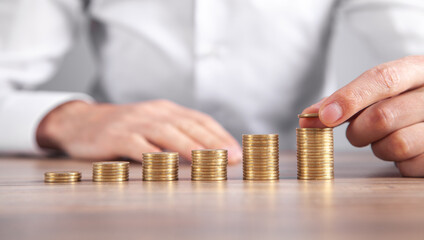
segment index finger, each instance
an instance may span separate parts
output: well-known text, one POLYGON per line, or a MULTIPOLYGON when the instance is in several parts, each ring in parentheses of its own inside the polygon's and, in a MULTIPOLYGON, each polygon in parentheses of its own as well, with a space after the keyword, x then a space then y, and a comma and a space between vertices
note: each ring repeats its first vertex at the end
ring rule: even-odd
POLYGON ((410 56, 394 61, 382 64, 367 71, 351 82, 328 97, 321 106, 319 112, 321 122, 330 127, 336 126, 344 122, 361 110, 379 101, 399 94, 405 91, 416 88, 424 84, 424 56, 410 56))

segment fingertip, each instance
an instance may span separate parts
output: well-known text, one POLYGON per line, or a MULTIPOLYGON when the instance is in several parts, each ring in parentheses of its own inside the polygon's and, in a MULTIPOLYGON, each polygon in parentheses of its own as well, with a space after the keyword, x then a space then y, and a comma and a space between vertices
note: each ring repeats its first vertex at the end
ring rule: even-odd
POLYGON ((302 118, 300 119, 299 120, 299 124, 300 128, 323 128, 327 127, 327 126, 323 124, 320 120, 321 119, 315 118, 302 118))
POLYGON ((241 162, 242 158, 242 152, 241 147, 237 145, 237 146, 232 147, 227 150, 228 152, 228 163, 231 165, 237 164, 237 163, 241 162))
MULTIPOLYGON (((300 128, 322 128, 326 127, 320 120, 319 118, 300 118, 299 120, 299 124, 300 128)), ((327 98, 323 98, 318 102, 310 106, 302 111, 302 114, 313 113, 318 113, 321 106, 327 98)))

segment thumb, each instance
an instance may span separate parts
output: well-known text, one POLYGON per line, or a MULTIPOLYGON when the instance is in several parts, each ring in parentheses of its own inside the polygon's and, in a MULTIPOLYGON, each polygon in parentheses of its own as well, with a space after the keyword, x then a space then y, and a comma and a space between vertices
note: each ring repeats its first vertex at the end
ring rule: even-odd
POLYGON ((351 82, 328 97, 320 107, 319 112, 321 122, 328 126, 333 127, 341 124, 363 109, 379 101, 392 97, 409 90, 423 85, 424 81, 424 56, 411 56, 377 66, 367 71, 351 82))

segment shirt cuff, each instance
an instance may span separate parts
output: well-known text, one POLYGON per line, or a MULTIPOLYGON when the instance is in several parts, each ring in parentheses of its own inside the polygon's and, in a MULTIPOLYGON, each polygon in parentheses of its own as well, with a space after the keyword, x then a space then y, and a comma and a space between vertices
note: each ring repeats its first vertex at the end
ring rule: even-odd
POLYGON ((44 117, 51 111, 58 106, 64 103, 75 100, 80 100, 88 102, 93 102, 94 100, 88 95, 81 93, 57 92, 36 92, 18 91, 12 93, 7 96, 2 96, 0 100, 0 153, 13 154, 24 154, 33 155, 45 153, 38 145, 36 139, 36 132, 39 124, 44 117))

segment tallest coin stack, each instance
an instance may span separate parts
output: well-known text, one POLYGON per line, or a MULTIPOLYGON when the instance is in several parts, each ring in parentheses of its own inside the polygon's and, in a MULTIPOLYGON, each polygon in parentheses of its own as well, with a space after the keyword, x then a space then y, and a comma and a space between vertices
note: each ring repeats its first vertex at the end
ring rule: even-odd
MULTIPOLYGON (((297 146, 297 155, 298 175, 298 179, 305 180, 329 180, 334 178, 334 162, 333 139, 333 128, 296 128, 297 146)), ((301 114, 298 118, 317 118, 319 114, 301 114)))

